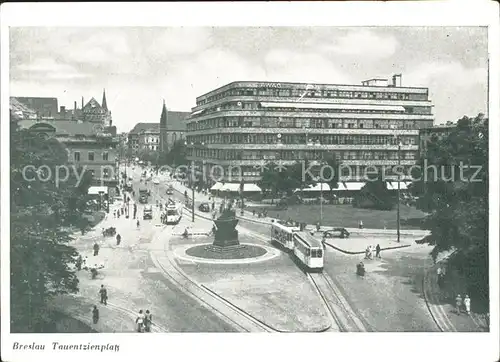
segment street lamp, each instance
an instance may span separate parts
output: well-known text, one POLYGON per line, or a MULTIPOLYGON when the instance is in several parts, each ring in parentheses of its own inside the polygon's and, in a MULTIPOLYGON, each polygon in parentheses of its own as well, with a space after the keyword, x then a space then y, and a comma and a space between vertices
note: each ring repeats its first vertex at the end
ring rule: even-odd
MULTIPOLYGON (((190 184, 192 192, 192 203, 191 207, 192 217, 192 221, 194 224, 195 220, 195 194, 193 178, 194 170, 194 162, 192 162, 191 165, 191 169, 190 184)), ((188 145, 193 146, 193 142, 189 142, 185 141, 185 145, 188 145)))
POLYGON ((400 158, 402 144, 401 144, 399 135, 395 135, 394 138, 398 145, 397 160, 398 158, 398 173, 397 178, 398 176, 397 184, 398 182, 397 197, 397 241, 399 244, 400 240, 400 180, 400 174, 399 170, 401 165, 401 156, 400 158))

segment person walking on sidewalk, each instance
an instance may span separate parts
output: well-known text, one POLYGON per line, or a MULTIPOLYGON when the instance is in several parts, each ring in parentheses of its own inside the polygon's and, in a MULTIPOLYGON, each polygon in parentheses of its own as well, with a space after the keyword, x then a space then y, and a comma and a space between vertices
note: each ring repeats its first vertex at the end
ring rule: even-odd
POLYGON ((151 332, 152 319, 152 315, 149 310, 146 310, 146 312, 144 318, 144 326, 145 332, 151 332))
POLYGON ((95 242, 93 247, 94 253, 93 255, 96 256, 98 256, 99 250, 99 246, 97 242, 95 242))
POLYGON ((438 266, 437 271, 437 279, 439 288, 443 289, 443 271, 440 266, 439 268, 438 266))
POLYGON ((99 320, 99 310, 98 310, 96 305, 94 305, 92 311, 92 316, 93 324, 97 324, 99 320))
POLYGON ((470 297, 467 295, 465 295, 465 297, 463 301, 466 313, 468 314, 466 315, 470 315, 470 311, 471 303, 470 297))
POLYGON ((381 258, 380 254, 381 248, 379 244, 377 244, 376 249, 376 256, 377 258, 381 258))
POLYGON ((462 306, 462 298, 460 294, 459 293, 455 299, 456 312, 459 316, 460 315, 462 306))
POLYGON ((121 242, 121 235, 119 234, 118 233, 116 237, 117 245, 118 246, 119 246, 121 242))
POLYGON ((139 229, 140 225, 140 223, 138 219, 136 223, 137 229, 139 229))
POLYGON ((135 322, 137 326, 137 332, 141 333, 143 332, 144 324, 144 316, 142 308, 140 311, 139 309, 139 313, 137 317, 135 322))
POLYGON ((106 305, 107 305, 107 301, 108 297, 106 287, 105 289, 104 285, 101 285, 101 287, 99 291, 100 297, 100 303, 106 305))

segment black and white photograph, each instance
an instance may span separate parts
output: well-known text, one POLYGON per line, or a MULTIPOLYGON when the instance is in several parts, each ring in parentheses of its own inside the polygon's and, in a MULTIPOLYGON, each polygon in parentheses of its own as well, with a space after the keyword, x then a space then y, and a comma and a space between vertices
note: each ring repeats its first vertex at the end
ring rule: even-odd
MULTIPOLYGON (((306 4, 313 12, 302 17, 300 4, 162 4, 158 15, 149 4, 115 16, 109 4, 70 4, 32 7, 49 14, 23 20, 22 7, 2 7, 2 348, 8 361, 70 359, 120 359, 137 354, 151 342, 156 354, 173 347, 172 334, 200 358, 223 357, 217 353, 236 333, 258 334, 258 339, 239 339, 232 358, 256 358, 261 342, 276 350, 269 358, 321 358, 348 337, 351 357, 382 360, 401 335, 407 347, 389 352, 396 359, 436 360, 472 356, 470 340, 485 345, 498 339, 498 18, 498 6, 485 1, 468 20, 466 8, 451 13, 458 21, 445 18, 436 3, 420 8, 410 2, 388 13, 389 4, 358 4, 334 15, 337 4, 306 4), (442 341, 442 355, 425 354, 427 341, 444 332, 451 338, 442 341), (276 345, 264 333, 286 333, 295 341, 278 339, 276 345), (194 348, 190 339, 204 336, 213 343, 194 348), (199 8, 202 20, 188 20, 190 8, 199 8), (377 342, 365 346, 366 335, 378 335, 377 342), (7 8, 14 16, 4 23, 7 8), (251 20, 268 9, 267 17, 251 20), (293 352, 302 343, 304 351, 293 352)), ((498 353, 498 347, 489 346, 488 359, 498 353)))

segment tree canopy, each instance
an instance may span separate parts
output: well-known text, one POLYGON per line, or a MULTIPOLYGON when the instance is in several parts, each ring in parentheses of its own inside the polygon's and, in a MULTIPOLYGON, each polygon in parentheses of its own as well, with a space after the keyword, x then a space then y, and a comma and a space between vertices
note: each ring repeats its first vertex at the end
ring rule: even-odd
MULTIPOLYGON (((67 226, 79 224, 85 205, 86 197, 91 180, 90 173, 85 173, 81 182, 77 183, 77 177, 68 163, 68 154, 64 146, 54 139, 44 139, 25 130, 21 130, 11 127, 11 152, 10 179, 12 196, 11 201, 11 258, 10 262, 11 274, 11 331, 16 332, 38 332, 48 320, 47 302, 56 294, 78 291, 78 279, 69 265, 78 255, 76 249, 67 244, 71 239, 67 226), (56 167, 67 165, 71 171, 67 180, 58 182, 55 177, 56 167)), ((59 179, 66 179, 61 174, 59 179)))
POLYGON ((488 122, 481 114, 474 118, 462 117, 449 135, 443 138, 433 137, 427 145, 426 150, 419 161, 420 170, 415 170, 412 177, 419 180, 412 183, 410 190, 415 195, 420 197, 416 207, 431 214, 427 220, 427 224, 432 233, 430 239, 435 246, 432 253, 434 259, 440 251, 456 249, 449 262, 467 277, 473 293, 488 301, 489 281, 488 250, 488 122))

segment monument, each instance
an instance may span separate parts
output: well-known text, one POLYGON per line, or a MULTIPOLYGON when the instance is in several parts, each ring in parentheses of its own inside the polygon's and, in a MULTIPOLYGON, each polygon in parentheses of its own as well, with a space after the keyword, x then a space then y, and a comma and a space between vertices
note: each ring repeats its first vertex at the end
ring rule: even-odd
POLYGON ((213 245, 221 248, 239 246, 238 233, 236 229, 238 222, 235 211, 227 208, 228 209, 224 209, 222 213, 217 220, 214 221, 216 228, 214 235, 214 240, 213 245))

